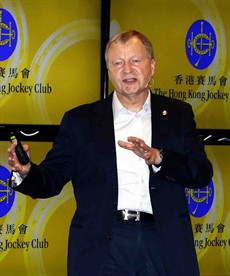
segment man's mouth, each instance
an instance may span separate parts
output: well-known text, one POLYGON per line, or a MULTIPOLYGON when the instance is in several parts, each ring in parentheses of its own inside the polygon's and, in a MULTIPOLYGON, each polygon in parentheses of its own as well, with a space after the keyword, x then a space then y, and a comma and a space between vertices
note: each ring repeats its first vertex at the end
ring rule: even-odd
POLYGON ((138 79, 134 78, 127 78, 122 81, 125 83, 132 83, 136 81, 138 79))

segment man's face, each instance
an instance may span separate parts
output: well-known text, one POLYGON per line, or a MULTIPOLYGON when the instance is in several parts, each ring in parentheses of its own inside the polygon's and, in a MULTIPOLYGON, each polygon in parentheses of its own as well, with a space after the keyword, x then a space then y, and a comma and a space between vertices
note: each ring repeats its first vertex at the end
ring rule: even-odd
POLYGON ((138 38, 134 37, 124 43, 112 43, 108 51, 108 61, 107 63, 109 76, 117 92, 125 96, 130 95, 137 95, 146 90, 151 77, 154 73, 155 67, 155 59, 150 60, 147 55, 146 49, 142 43, 138 38))

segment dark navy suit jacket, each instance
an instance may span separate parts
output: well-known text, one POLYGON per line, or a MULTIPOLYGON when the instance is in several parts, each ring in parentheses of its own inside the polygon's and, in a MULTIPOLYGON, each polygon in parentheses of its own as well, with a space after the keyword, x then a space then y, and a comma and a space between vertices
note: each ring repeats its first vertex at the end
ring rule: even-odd
MULTIPOLYGON (((77 202, 77 208, 71 223, 69 238, 68 263, 68 274, 76 276, 99 276, 108 253, 112 237, 111 230, 116 216, 118 197, 118 186, 112 104, 112 93, 107 99, 75 108, 67 112, 64 116, 61 124, 59 133, 54 142, 54 146, 40 165, 32 164, 31 171, 24 181, 15 189, 34 198, 46 198, 59 194, 66 183, 72 181, 73 189, 77 202)), ((154 174, 150 166, 150 175, 149 188, 158 237, 159 252, 164 260, 166 269, 170 276, 186 275, 195 276, 199 274, 189 213, 185 193, 185 187, 194 188, 203 187, 209 184, 212 176, 212 167, 206 156, 198 135, 191 106, 187 103, 169 98, 151 94, 152 124, 152 146, 163 149, 164 157, 160 173, 154 174)))

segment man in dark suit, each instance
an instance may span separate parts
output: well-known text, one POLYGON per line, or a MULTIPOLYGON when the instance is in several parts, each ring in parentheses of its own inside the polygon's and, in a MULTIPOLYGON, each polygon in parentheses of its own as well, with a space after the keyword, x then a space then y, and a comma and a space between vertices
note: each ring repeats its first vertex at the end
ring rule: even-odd
MULTIPOLYGON (((14 172, 10 182, 14 189, 34 198, 46 198, 59 194, 66 183, 72 181, 74 193, 77 201, 77 208, 70 227, 68 261, 68 274, 79 276, 120 276, 124 275, 131 276, 166 276, 195 276, 199 274, 189 213, 185 195, 185 187, 200 188, 208 185, 212 177, 212 167, 206 155, 197 133, 192 108, 186 103, 151 93, 148 85, 154 74, 155 62, 151 42, 141 33, 134 31, 128 31, 117 34, 108 42, 105 55, 110 79, 115 87, 114 91, 107 99, 77 107, 65 114, 61 124, 59 133, 54 142, 53 147, 41 164, 37 165, 32 162, 23 166, 19 163, 15 154, 15 142, 8 149, 8 162, 14 172)), ((29 153, 28 146, 24 145, 25 150, 29 153)))

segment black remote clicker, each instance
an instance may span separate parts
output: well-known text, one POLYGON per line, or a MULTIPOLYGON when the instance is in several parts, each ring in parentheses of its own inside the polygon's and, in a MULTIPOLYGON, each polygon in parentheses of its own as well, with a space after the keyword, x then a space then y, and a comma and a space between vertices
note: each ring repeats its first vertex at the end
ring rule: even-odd
POLYGON ((17 144, 15 148, 16 155, 18 159, 19 162, 23 165, 29 164, 30 160, 20 141, 12 131, 10 135, 10 136, 10 140, 13 144, 13 142, 17 142, 17 144))

